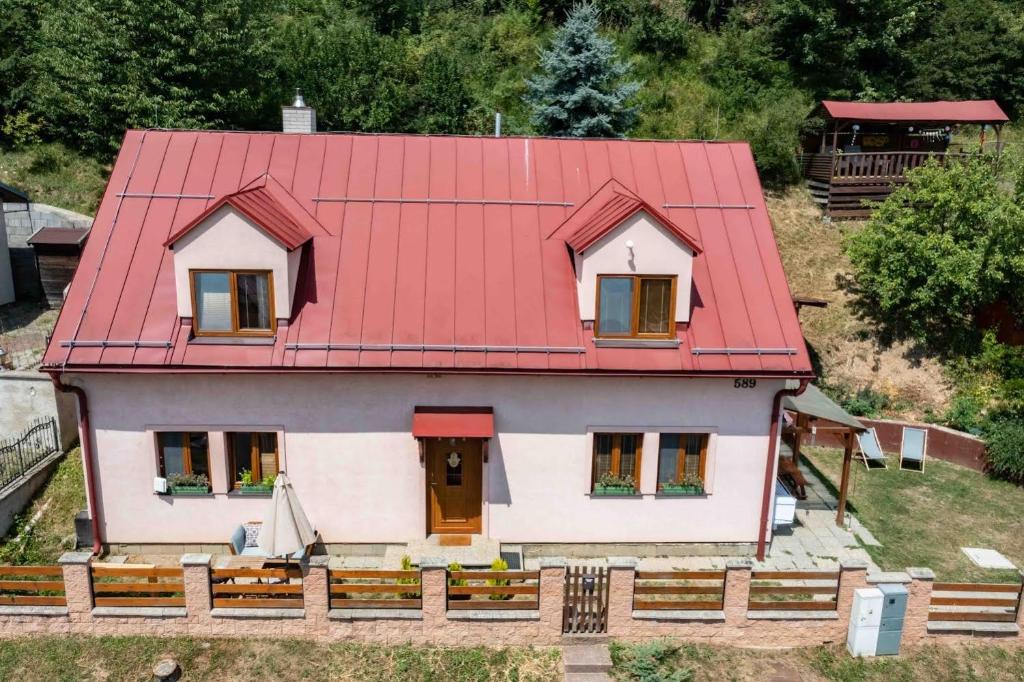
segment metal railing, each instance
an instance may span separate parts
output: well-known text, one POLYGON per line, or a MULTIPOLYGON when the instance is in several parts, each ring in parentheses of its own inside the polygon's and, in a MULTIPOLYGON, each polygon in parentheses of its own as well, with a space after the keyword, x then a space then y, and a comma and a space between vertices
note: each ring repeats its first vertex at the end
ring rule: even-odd
POLYGON ((0 491, 24 478, 28 471, 50 455, 60 450, 60 442, 56 419, 52 417, 36 419, 24 432, 4 440, 0 440, 0 491))

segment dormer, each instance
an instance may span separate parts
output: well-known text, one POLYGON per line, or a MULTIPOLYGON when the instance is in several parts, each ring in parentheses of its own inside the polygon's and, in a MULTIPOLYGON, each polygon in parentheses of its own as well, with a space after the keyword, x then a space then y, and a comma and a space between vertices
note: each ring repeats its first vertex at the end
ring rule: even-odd
POLYGON ((196 218, 173 234, 164 244, 173 251, 178 316, 191 319, 195 336, 233 337, 272 336, 276 331, 278 321, 291 318, 303 247, 321 227, 293 196, 271 176, 264 174, 238 191, 221 197, 196 218))
POLYGON ((689 322, 693 259, 702 251, 697 240, 660 211, 614 180, 610 180, 553 232, 549 238, 562 238, 569 247, 576 276, 581 320, 586 323, 592 322, 596 337, 615 339, 670 339, 675 337, 677 323, 689 322))

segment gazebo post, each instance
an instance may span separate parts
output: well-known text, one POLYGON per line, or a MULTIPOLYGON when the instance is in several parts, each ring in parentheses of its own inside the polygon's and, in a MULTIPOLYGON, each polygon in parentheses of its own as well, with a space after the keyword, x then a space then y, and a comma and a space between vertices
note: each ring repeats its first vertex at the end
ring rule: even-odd
POLYGON ((794 440, 792 449, 793 455, 792 460, 794 465, 798 465, 800 456, 802 439, 803 434, 807 428, 809 421, 808 415, 797 411, 796 429, 794 431, 794 440))
POLYGON ((844 526, 846 508, 853 451, 854 431, 851 427, 844 435, 844 446, 845 444, 840 487, 836 521, 836 525, 840 527, 844 526))

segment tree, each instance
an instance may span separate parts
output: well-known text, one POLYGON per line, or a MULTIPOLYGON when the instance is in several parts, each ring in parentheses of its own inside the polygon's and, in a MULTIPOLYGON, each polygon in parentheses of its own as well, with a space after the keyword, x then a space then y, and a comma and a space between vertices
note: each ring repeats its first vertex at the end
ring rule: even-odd
POLYGON ((626 79, 630 70, 627 65, 618 60, 614 43, 598 34, 599 10, 594 4, 582 4, 574 7, 563 26, 557 31, 549 48, 542 52, 540 59, 541 73, 527 81, 527 99, 533 108, 531 120, 540 134, 581 137, 621 137, 635 124, 637 108, 628 104, 640 89, 640 83, 626 79))
POLYGON ((875 211, 864 228, 849 235, 845 244, 854 269, 855 290, 864 311, 878 322, 884 339, 911 339, 944 352, 963 350, 977 343, 975 315, 982 306, 1002 300, 1019 313, 1024 302, 1024 211, 1019 198, 1004 188, 990 158, 981 157, 944 167, 932 162, 909 173, 907 184, 890 195, 875 211))

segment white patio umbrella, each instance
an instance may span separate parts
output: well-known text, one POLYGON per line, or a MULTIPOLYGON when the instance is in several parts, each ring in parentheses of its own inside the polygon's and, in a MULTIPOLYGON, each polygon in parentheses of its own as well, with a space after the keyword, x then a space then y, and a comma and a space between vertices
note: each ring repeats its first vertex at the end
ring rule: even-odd
POLYGON ((271 504, 264 515, 257 541, 259 548, 270 557, 288 556, 315 542, 315 533, 300 504, 296 493, 286 474, 282 471, 277 476, 274 486, 271 504))

